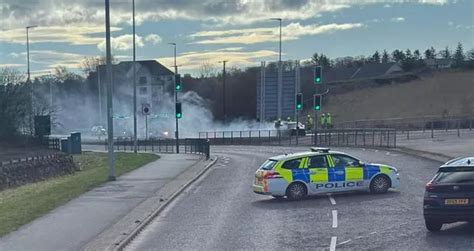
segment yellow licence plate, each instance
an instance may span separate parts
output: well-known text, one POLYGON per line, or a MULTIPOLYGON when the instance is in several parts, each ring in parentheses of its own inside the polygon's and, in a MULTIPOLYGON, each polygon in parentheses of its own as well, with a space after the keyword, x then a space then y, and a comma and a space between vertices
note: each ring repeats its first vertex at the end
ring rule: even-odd
POLYGON ((445 205, 468 205, 469 203, 469 199, 446 199, 445 201, 445 205))

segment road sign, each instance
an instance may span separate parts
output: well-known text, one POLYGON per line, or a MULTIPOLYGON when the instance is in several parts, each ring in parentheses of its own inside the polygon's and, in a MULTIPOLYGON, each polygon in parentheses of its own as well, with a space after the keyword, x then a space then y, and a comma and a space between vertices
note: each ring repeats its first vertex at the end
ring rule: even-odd
POLYGON ((143 115, 150 115, 151 111, 151 109, 150 104, 146 103, 145 103, 143 104, 142 105, 142 111, 143 115))

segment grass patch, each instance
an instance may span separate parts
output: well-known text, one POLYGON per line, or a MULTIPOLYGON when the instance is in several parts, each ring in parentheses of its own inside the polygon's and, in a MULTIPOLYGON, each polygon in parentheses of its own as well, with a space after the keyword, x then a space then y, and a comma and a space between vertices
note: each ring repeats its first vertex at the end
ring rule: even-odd
MULTIPOLYGON (((44 181, 26 185, 17 188, 9 189, 0 192, 0 237, 19 228, 20 226, 29 222, 47 213, 53 209, 63 204, 89 190, 107 181, 108 176, 107 157, 107 153, 97 153, 87 152, 73 157, 76 165, 83 170, 74 174, 55 178, 44 181)), ((159 158, 157 155, 151 154, 116 153, 116 160, 115 164, 117 176, 121 175, 142 166, 159 158)))

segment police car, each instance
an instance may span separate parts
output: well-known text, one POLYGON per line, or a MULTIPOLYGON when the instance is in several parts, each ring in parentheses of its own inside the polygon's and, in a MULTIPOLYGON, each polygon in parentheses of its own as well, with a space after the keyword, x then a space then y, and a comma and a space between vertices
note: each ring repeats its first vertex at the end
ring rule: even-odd
POLYGON ((342 152, 332 151, 327 148, 311 148, 311 152, 305 152, 292 154, 288 154, 272 157, 262 164, 260 168, 256 171, 254 183, 252 187, 254 192, 259 194, 270 195, 276 198, 281 198, 285 196, 289 199, 294 200, 302 199, 308 195, 327 193, 366 190, 376 193, 383 193, 387 192, 389 188, 395 188, 399 186, 399 174, 396 168, 383 164, 363 163, 358 159, 342 152))

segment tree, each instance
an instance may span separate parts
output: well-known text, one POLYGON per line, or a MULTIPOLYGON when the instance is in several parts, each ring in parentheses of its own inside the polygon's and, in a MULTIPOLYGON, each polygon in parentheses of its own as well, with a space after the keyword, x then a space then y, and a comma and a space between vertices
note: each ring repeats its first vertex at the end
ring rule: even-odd
MULTIPOLYGON (((88 57, 86 56, 81 62, 79 67, 83 73, 87 76, 90 72, 94 72, 96 71, 98 66, 101 65, 105 65, 106 63, 106 56, 88 57)), ((118 62, 112 55, 112 64, 116 64, 118 62)))
POLYGON ((382 60, 381 58, 382 63, 389 63, 390 61, 390 57, 387 51, 385 50, 384 49, 382 56, 382 60))
POLYGON ((372 63, 380 63, 380 55, 378 51, 376 51, 372 56, 370 60, 372 63))
POLYGON ((395 62, 399 63, 403 63, 401 62, 404 61, 405 57, 405 53, 404 55, 403 51, 397 49, 392 52, 392 58, 395 62))
POLYGON ((462 44, 459 42, 457 46, 456 50, 453 56, 453 61, 454 59, 453 66, 454 67, 458 68, 463 66, 464 64, 465 57, 464 54, 462 44))
POLYGON ((415 68, 416 65, 414 56, 412 55, 411 50, 407 49, 405 52, 404 57, 402 61, 402 67, 405 71, 409 71, 415 68))
POLYGON ((440 56, 444 59, 450 59, 451 57, 451 53, 447 45, 446 48, 444 50, 440 51, 440 56))
POLYGON ((425 55, 425 59, 435 59, 436 55, 436 52, 434 48, 432 47, 429 49, 425 50, 424 55, 425 55))
POLYGON ((319 57, 318 53, 314 53, 311 59, 311 62, 315 65, 317 65, 319 62, 319 57))
POLYGON ((202 63, 201 63, 199 71, 200 77, 203 78, 213 77, 215 76, 217 71, 213 64, 212 64, 209 62, 204 62, 202 63))

